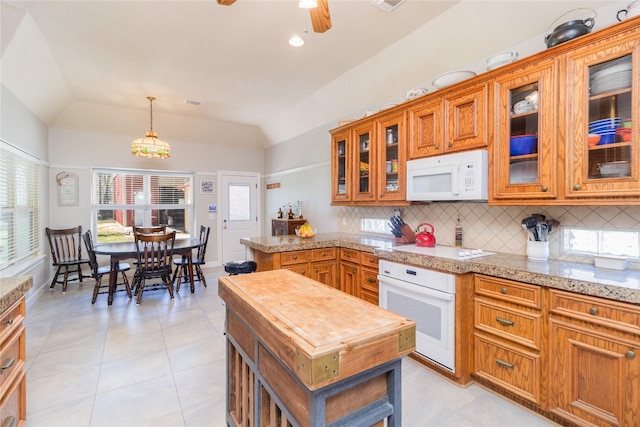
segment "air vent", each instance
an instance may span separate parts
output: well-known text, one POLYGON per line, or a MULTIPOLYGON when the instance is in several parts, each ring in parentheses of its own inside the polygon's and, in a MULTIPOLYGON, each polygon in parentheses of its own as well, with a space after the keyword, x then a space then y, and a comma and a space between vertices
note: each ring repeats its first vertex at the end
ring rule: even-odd
POLYGON ((190 105, 192 105, 198 107, 203 107, 205 103, 204 101, 188 98, 185 99, 185 104, 190 105))
POLYGON ((374 4, 384 10, 390 12, 394 10, 399 6, 407 0, 373 0, 373 4, 374 4))

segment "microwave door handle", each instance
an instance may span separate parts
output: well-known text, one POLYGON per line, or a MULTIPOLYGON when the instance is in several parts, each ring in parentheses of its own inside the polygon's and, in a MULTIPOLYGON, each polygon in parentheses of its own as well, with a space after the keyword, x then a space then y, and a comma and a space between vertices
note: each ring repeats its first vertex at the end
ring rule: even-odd
POLYGON ((452 194, 457 196, 460 192, 459 188, 458 173, 459 165, 456 165, 452 170, 452 194))

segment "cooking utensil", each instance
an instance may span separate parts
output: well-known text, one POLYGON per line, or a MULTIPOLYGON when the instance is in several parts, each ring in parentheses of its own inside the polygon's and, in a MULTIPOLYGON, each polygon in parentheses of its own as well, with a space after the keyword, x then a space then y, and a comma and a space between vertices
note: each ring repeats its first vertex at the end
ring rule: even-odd
POLYGON ((536 228, 537 222, 536 218, 532 216, 523 219, 522 222, 530 232, 532 238, 529 240, 538 240, 537 232, 536 228))
POLYGON ((425 247, 435 247, 436 243, 436 239, 434 235, 434 228, 431 224, 427 223, 422 223, 417 229, 418 233, 415 237, 416 246, 425 247), (430 231, 427 231, 426 227, 430 228, 430 231))
POLYGON ((551 233, 551 231, 556 229, 560 226, 560 222, 559 221, 554 219, 551 219, 547 221, 548 229, 548 233, 551 233))
POLYGON ((393 224, 390 221, 389 223, 390 229, 392 234, 396 237, 399 238, 403 237, 401 232, 400 230, 395 228, 393 224))
POLYGON ((543 242, 548 241, 548 226, 546 223, 542 222, 541 223, 537 223, 536 228, 537 233, 538 237, 538 240, 543 242))
POLYGON ((547 34, 544 38, 547 48, 549 48, 586 34, 590 32, 595 23, 596 12, 591 9, 585 8, 579 8, 577 9, 573 9, 562 15, 552 23, 551 27, 562 18, 575 11, 580 10, 584 10, 591 11, 594 16, 584 19, 576 19, 570 20, 554 28, 552 32, 547 34))
POLYGON ((547 217, 543 214, 534 213, 534 214, 530 215, 535 218, 538 223, 542 223, 545 222, 546 218, 547 217))

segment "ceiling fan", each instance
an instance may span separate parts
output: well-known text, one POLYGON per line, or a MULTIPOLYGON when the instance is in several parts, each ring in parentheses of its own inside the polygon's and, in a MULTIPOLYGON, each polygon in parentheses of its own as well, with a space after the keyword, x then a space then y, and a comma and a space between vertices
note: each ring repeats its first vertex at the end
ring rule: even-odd
MULTIPOLYGON (((317 0, 317 7, 311 8, 309 10, 311 20, 314 32, 319 33, 323 33, 331 28, 331 20, 329 11, 328 0, 317 0)), ((232 5, 237 0, 217 0, 217 4, 228 6, 232 5)))

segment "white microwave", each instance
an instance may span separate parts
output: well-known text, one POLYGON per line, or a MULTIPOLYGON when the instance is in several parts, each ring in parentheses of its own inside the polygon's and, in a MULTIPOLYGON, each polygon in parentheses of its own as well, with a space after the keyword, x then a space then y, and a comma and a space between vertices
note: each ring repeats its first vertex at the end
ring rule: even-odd
POLYGON ((407 176, 407 201, 451 201, 488 200, 488 150, 475 150, 470 151, 418 159, 408 161, 406 166, 407 176))

